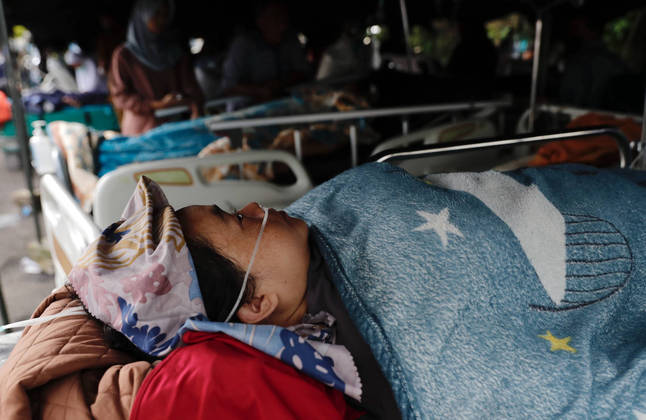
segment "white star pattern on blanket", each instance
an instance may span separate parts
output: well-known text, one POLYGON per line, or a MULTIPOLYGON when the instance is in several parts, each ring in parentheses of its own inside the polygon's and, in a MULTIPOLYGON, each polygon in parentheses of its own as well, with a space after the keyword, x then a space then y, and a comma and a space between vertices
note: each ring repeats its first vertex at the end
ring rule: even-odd
POLYGON ((454 234, 462 238, 464 237, 458 228, 449 222, 449 208, 445 208, 437 214, 435 214, 418 210, 417 214, 426 219, 426 223, 414 229, 414 231, 419 231, 434 230, 439 236, 444 248, 446 248, 448 241, 448 233, 454 234))

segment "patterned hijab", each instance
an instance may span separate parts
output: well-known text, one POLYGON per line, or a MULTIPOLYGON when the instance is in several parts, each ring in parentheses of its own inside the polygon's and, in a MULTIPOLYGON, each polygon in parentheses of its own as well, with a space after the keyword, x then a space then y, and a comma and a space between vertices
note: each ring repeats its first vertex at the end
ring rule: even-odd
POLYGON ((142 177, 125 209, 121 220, 106 228, 97 240, 90 245, 69 274, 69 281, 87 309, 93 316, 122 333, 143 351, 154 356, 165 356, 178 344, 181 336, 180 330, 187 320, 206 320, 206 313, 194 268, 178 219, 160 187, 148 178, 142 177))
POLYGON ((174 28, 169 27, 159 34, 152 33, 147 27, 147 23, 164 3, 168 6, 169 14, 169 23, 172 22, 175 12, 175 5, 174 0, 138 0, 134 6, 128 27, 125 47, 136 56, 140 62, 156 71, 160 71, 174 66, 185 52, 177 32, 174 28))

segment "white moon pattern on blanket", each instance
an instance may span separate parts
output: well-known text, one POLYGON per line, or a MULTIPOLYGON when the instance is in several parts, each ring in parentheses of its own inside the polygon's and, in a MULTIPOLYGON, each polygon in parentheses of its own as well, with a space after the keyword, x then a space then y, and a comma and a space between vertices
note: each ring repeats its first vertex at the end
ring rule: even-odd
POLYGON ((646 420, 646 414, 637 410, 633 410, 633 413, 637 420, 646 420))
POLYGON ((566 256, 565 221, 563 216, 535 185, 527 186, 500 172, 489 171, 481 173, 432 174, 425 177, 432 185, 453 190, 466 192, 476 197, 483 203, 507 225, 518 239, 522 248, 537 274, 541 283, 554 304, 559 305, 566 292, 566 256))

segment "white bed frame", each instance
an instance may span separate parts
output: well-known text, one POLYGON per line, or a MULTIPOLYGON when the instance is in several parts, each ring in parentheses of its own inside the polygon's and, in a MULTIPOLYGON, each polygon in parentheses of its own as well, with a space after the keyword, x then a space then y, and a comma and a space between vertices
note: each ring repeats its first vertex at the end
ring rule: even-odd
POLYGON ((227 211, 242 207, 253 200, 265 206, 279 209, 287 206, 312 188, 312 183, 302 164, 291 154, 283 151, 269 150, 251 151, 212 155, 200 158, 194 157, 170 159, 125 165, 101 177, 96 187, 93 203, 94 215, 94 223, 103 229, 119 218, 127 201, 141 176, 146 175, 161 185, 172 206, 179 208, 193 204, 215 204, 227 211), (203 179, 201 171, 206 168, 260 162, 282 163, 288 166, 296 179, 295 184, 284 186, 269 182, 250 180, 222 180, 210 183, 203 179))
POLYGON ((235 153, 155 161, 125 165, 101 177, 97 185, 93 201, 94 212, 92 217, 83 212, 79 204, 57 177, 51 174, 44 174, 41 179, 41 199, 45 229, 55 268, 55 286, 60 286, 66 281, 66 275, 88 245, 99 235, 100 231, 119 218, 140 177, 146 175, 161 185, 171 205, 178 209, 190 204, 216 204, 227 211, 242 207, 250 201, 256 201, 268 207, 283 208, 303 195, 312 188, 311 180, 300 162, 291 154, 281 151, 251 151, 235 153), (293 184, 284 186, 267 182, 248 180, 225 180, 209 183, 201 176, 201 169, 241 163, 272 162, 286 164, 297 179, 293 184))

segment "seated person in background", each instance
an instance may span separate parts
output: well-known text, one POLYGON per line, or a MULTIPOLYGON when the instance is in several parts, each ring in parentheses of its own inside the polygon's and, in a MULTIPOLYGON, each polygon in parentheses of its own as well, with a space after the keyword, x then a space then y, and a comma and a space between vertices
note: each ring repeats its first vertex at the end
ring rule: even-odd
MULTIPOLYGON (((214 206, 192 206, 174 211, 155 182, 142 178, 124 213, 124 220, 111 225, 86 251, 68 277, 87 311, 122 334, 140 350, 151 356, 167 356, 137 393, 132 419, 155 410, 179 415, 186 406, 193 414, 216 401, 229 408, 234 406, 264 414, 271 403, 252 405, 262 390, 248 390, 248 399, 228 397, 239 389, 218 384, 220 371, 215 364, 208 369, 172 362, 193 346, 176 349, 184 332, 219 332, 268 354, 312 378, 343 392, 374 418, 589 417, 637 417, 646 411, 646 346, 643 336, 646 320, 642 305, 646 296, 646 227, 643 222, 646 174, 638 171, 601 170, 576 164, 511 172, 433 174, 421 180, 387 164, 369 164, 346 172, 316 188, 282 212, 265 209, 254 203, 230 214, 214 206)), ((0 373, 0 396, 17 395, 33 378, 20 375, 37 352, 52 354, 39 340, 38 329, 26 331, 0 373)), ((103 383, 104 392, 132 383, 138 374, 103 383)), ((290 402, 289 409, 315 412, 311 399, 290 402)), ((60 382, 48 383, 47 392, 59 391, 69 400, 73 393, 60 382)), ((54 402, 43 391, 29 393, 31 398, 54 402)), ((331 403, 339 417, 347 415, 346 406, 331 403)), ((245 379, 256 371, 240 366, 240 377, 245 379)), ((277 388, 275 392, 298 393, 301 387, 277 388)), ((74 360, 69 346, 64 353, 69 365, 74 360)), ((89 384, 98 374, 84 376, 89 384)))
POLYGON ((340 33, 336 40, 323 51, 316 73, 316 80, 321 80, 352 76, 357 77, 363 76, 370 70, 369 63, 369 50, 362 42, 358 24, 350 23, 346 23, 340 33))
POLYGON ((175 8, 174 0, 139 0, 135 4, 128 28, 126 43, 114 50, 109 78, 109 86, 114 106, 123 111, 121 123, 122 133, 126 135, 135 135, 140 134, 158 125, 161 121, 155 118, 154 112, 159 109, 181 105, 189 105, 192 119, 201 115, 203 97, 195 77, 187 47, 181 42, 176 29, 172 27, 175 8))
POLYGON ((40 86, 39 90, 43 92, 52 92, 58 90, 67 93, 78 93, 78 87, 74 77, 64 63, 62 59, 58 54, 48 51, 46 54, 46 62, 47 72, 40 86))
POLYGON ((68 48, 64 56, 66 64, 74 68, 76 81, 79 93, 97 92, 106 93, 108 89, 105 75, 97 65, 93 58, 86 55, 81 49, 79 45, 75 43, 71 43, 68 48))
POLYGON ((260 5, 256 12, 256 22, 257 31, 237 36, 233 41, 223 66, 223 73, 220 91, 222 96, 249 96, 260 102, 269 100, 283 94, 285 89, 292 85, 306 80, 310 75, 310 69, 304 51, 295 35, 289 31, 289 18, 286 4, 280 1, 273 0, 260 5))
POLYGON ((488 38, 483 17, 474 15, 472 11, 463 11, 458 23, 459 35, 459 41, 452 52, 446 69, 448 76, 453 78, 454 94, 461 98, 472 97, 487 97, 493 94, 492 90, 498 59, 497 51, 492 41, 488 38))
POLYGON ((79 107, 86 104, 97 103, 105 103, 107 99, 108 91, 106 76, 104 71, 98 66, 93 58, 84 53, 80 46, 75 43, 71 43, 65 53, 64 58, 66 64, 74 69, 74 74, 78 89, 78 95, 74 94, 63 96, 62 101, 67 104, 75 107, 79 107))

